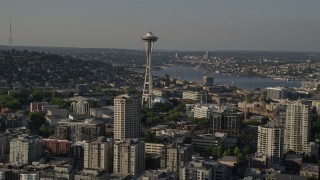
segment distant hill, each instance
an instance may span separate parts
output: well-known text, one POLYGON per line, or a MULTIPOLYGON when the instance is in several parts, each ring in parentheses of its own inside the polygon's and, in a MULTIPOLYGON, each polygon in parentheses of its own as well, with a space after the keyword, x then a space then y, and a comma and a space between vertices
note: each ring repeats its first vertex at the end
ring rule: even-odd
POLYGON ((70 88, 75 86, 75 84, 86 83, 99 85, 106 88, 109 87, 121 87, 125 86, 132 87, 138 87, 142 84, 141 75, 130 72, 122 67, 105 62, 94 60, 85 60, 65 55, 65 56, 56 55, 56 54, 26 51, 16 51, 12 52, 0 50, 0 79, 2 80, 9 81, 4 85, 11 87, 18 84, 24 87, 40 86, 47 87, 51 87, 70 88))

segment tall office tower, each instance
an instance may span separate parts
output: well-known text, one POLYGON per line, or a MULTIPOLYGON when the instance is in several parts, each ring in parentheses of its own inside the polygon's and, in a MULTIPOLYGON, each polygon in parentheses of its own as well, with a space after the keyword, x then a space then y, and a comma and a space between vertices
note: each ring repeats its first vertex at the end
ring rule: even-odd
POLYGON ((113 168, 113 141, 109 139, 106 139, 102 137, 100 137, 96 140, 88 143, 84 143, 84 168, 93 169, 99 169, 101 168, 109 172, 109 173, 112 172, 113 168))
POLYGON ((140 112, 140 99, 124 94, 126 95, 121 95, 116 97, 114 100, 114 139, 117 141, 122 140, 128 138, 139 138, 141 133, 140 112))
POLYGON ((203 85, 206 86, 212 86, 214 83, 214 78, 213 77, 205 76, 203 78, 203 85))
POLYGON ((154 42, 156 42, 158 38, 151 33, 153 32, 147 32, 144 37, 140 38, 145 42, 146 49, 146 53, 147 59, 146 64, 145 77, 143 90, 142 101, 142 106, 146 106, 150 108, 152 107, 152 91, 153 87, 152 76, 152 65, 151 61, 153 46, 154 42))
POLYGON ((113 166, 115 174, 116 173, 126 173, 132 175, 130 176, 134 176, 144 171, 145 165, 145 157, 144 142, 133 139, 127 139, 127 141, 124 141, 116 142, 114 146, 114 161, 113 166))
POLYGON ((283 129, 274 127, 273 126, 269 126, 265 125, 267 126, 259 126, 258 129, 258 137, 257 152, 263 154, 267 156, 267 167, 271 167, 274 164, 279 164, 281 161, 283 153, 282 151, 283 147, 283 129))
POLYGON ((38 136, 30 136, 23 134, 25 135, 22 135, 17 138, 12 139, 10 142, 10 155, 9 160, 11 163, 22 164, 31 164, 32 162, 33 161, 38 160, 42 157, 43 151, 42 147, 41 140, 38 136))
POLYGON ((74 160, 74 164, 75 168, 80 169, 82 169, 84 165, 84 147, 85 141, 77 141, 79 142, 75 142, 71 147, 71 156, 74 160))
POLYGON ((309 144, 311 128, 310 117, 310 109, 308 105, 305 105, 298 101, 296 101, 291 103, 287 106, 286 113, 285 133, 284 136, 284 153, 290 150, 294 151, 298 154, 308 153, 309 151, 309 144))
POLYGON ((7 163, 9 160, 10 145, 10 141, 12 138, 12 134, 11 136, 9 132, 8 133, 0 134, 0 163, 7 163))
POLYGON ((226 133, 231 136, 236 136, 239 134, 241 126, 241 121, 242 123, 243 116, 242 112, 226 111, 225 111, 221 113, 220 112, 216 113, 213 113, 213 133, 217 132, 221 132, 226 133))

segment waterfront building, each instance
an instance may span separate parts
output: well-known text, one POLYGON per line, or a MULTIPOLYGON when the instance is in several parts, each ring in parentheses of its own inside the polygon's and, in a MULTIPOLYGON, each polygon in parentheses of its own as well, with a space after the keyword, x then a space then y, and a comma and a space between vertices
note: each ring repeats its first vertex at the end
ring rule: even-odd
POLYGON ((205 76, 203 78, 203 85, 206 86, 213 86, 214 84, 214 78, 213 77, 205 76))
POLYGON ((273 99, 277 100, 284 99, 288 98, 288 90, 286 88, 282 87, 268 87, 267 89, 266 87, 267 94, 267 98, 273 99))

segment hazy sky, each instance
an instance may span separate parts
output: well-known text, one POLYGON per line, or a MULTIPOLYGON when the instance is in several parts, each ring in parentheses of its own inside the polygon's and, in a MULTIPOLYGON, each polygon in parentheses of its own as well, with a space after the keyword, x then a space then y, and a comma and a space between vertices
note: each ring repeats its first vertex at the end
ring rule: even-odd
POLYGON ((51 46, 121 48, 143 49, 144 45, 140 38, 150 28, 159 38, 155 48, 160 49, 185 50, 263 50, 320 51, 320 0, 0 0, 0 44, 7 45, 9 36, 9 17, 12 16, 14 45, 51 46))

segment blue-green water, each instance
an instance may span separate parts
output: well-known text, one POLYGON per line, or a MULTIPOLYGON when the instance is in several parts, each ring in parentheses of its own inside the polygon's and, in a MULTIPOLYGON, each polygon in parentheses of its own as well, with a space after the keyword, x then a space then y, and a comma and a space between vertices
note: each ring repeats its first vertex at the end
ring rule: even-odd
POLYGON ((233 85, 240 88, 245 89, 251 90, 251 89, 271 87, 277 86, 298 87, 302 86, 301 85, 301 81, 291 81, 277 80, 265 78, 251 77, 247 77, 231 76, 222 74, 210 73, 206 73, 199 71, 194 70, 194 66, 171 66, 169 67, 164 69, 158 70, 153 70, 153 74, 155 75, 159 75, 161 76, 166 74, 170 75, 170 78, 175 78, 189 81, 198 82, 202 82, 203 76, 210 76, 214 77, 214 81, 216 84, 227 85, 233 85))

